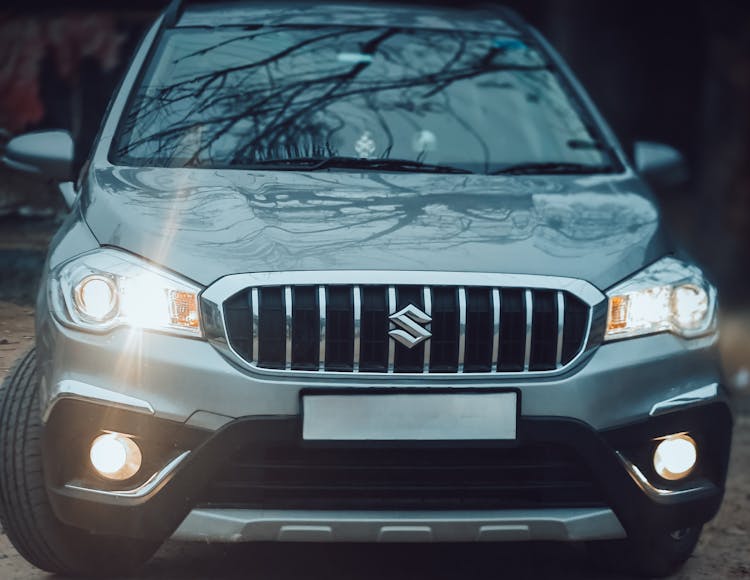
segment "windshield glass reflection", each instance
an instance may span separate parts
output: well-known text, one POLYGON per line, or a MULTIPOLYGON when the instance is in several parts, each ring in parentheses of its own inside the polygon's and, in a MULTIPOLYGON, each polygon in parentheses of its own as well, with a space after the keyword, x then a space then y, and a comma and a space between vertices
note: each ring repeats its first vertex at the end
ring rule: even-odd
POLYGON ((489 173, 515 166, 565 166, 584 173, 611 166, 609 155, 561 84, 556 73, 536 49, 514 36, 496 37, 485 33, 369 27, 298 26, 290 27, 186 29, 168 31, 122 123, 113 151, 116 163, 143 166, 248 167, 261 164, 271 169, 310 170, 322 159, 340 158, 345 161, 327 162, 326 169, 340 166, 366 170, 369 160, 396 160, 408 163, 377 165, 382 170, 419 171, 449 170, 489 173))

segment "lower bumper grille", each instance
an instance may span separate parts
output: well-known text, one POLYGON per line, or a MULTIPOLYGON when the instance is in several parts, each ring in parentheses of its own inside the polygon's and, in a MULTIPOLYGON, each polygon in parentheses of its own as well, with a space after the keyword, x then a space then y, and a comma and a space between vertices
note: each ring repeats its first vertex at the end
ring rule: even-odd
POLYGON ((226 465, 200 499, 200 505, 215 507, 239 507, 249 509, 432 509, 501 509, 555 507, 589 507, 605 505, 604 499, 587 468, 570 449, 560 446, 529 445, 517 448, 433 449, 325 449, 287 446, 243 450, 226 465))

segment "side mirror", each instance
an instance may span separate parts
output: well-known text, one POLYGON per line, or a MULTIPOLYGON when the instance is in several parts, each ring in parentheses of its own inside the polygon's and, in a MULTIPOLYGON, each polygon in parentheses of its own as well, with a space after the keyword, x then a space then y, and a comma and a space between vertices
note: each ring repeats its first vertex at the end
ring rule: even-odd
POLYGON ((644 178, 658 186, 665 187, 673 187, 684 184, 688 180, 689 174, 688 167, 682 154, 676 149, 668 145, 659 143, 641 141, 635 143, 634 152, 635 167, 644 178))
POLYGON ((14 137, 7 144, 0 160, 3 164, 14 169, 54 181, 69 181, 73 179, 74 143, 69 132, 62 130, 50 130, 28 133, 14 137))

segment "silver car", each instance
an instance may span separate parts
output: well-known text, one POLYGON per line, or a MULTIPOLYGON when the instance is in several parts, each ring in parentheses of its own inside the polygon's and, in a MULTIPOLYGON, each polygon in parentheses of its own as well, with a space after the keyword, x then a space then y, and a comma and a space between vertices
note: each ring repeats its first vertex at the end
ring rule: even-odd
POLYGON ((642 178, 678 180, 683 169, 679 154, 664 144, 638 143, 632 163, 568 69, 540 34, 508 10, 390 6, 229 4, 173 4, 148 31, 108 109, 93 150, 73 185, 72 139, 63 131, 26 134, 9 141, 3 163, 57 181, 71 211, 51 245, 37 301, 35 348, 20 360, 3 385, 0 406, 0 511, 3 527, 20 553, 40 569, 66 574, 111 575, 138 569, 166 539, 208 542, 456 542, 543 540, 584 542, 604 560, 655 576, 673 572, 691 555, 702 527, 718 510, 724 492, 732 420, 717 360, 716 290, 665 233, 656 201, 642 178))

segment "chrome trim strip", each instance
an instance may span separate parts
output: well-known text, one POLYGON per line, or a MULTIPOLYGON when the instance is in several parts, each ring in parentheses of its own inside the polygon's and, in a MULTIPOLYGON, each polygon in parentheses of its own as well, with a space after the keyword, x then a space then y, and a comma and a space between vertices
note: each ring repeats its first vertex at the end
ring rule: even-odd
POLYGON ((498 369, 499 352, 500 320, 501 315, 500 292, 498 288, 493 288, 491 294, 493 317, 493 337, 492 346, 491 373, 497 373, 498 369))
POLYGON ((662 414, 677 407, 681 407, 696 404, 718 396, 718 383, 713 383, 678 395, 657 403, 653 405, 649 413, 650 416, 662 414))
MULTIPOLYGON (((251 358, 256 364, 259 360, 259 308, 260 304, 259 299, 259 289, 255 287, 251 289, 252 312, 252 330, 253 334, 252 343, 252 354, 251 358)), ((222 309, 222 319, 223 317, 223 307, 222 309)))
POLYGON ((564 300, 564 296, 563 292, 559 291, 556 293, 557 303, 557 318, 558 330, 556 350, 556 368, 559 369, 562 365, 563 342, 564 334, 564 319, 565 313, 564 300))
MULTIPOLYGON (((394 373, 395 359, 395 341, 389 335, 388 342, 388 362, 387 373, 394 373)), ((396 312, 396 291, 394 286, 388 286, 388 310, 389 316, 392 315, 396 312)), ((389 331, 397 327, 393 322, 389 322, 389 331)))
POLYGON ((135 499, 142 499, 152 495, 159 491, 168 481, 173 473, 177 468, 187 457, 191 451, 184 451, 173 459, 159 471, 155 473, 145 482, 141 485, 135 488, 127 490, 104 490, 86 487, 72 483, 67 483, 64 487, 69 490, 83 494, 93 494, 112 498, 135 499))
POLYGON ((573 541, 615 539, 626 538, 626 533, 613 511, 608 508, 557 508, 530 510, 494 510, 480 511, 468 510, 434 511, 368 511, 211 509, 193 509, 175 532, 171 539, 181 541, 226 542, 278 541, 391 542, 395 541, 440 542, 510 541, 519 540, 573 541))
POLYGON ((524 353, 524 371, 529 372, 531 353, 532 335, 533 313, 533 296, 531 290, 526 289, 524 293, 524 303, 526 318, 526 331, 524 353))
POLYGON ((293 326, 292 315, 292 287, 287 285, 284 289, 284 300, 285 322, 285 339, 286 343, 285 354, 285 370, 291 370, 292 356, 292 324, 293 326))
MULTIPOLYGON (((432 315, 432 290, 428 285, 423 288, 424 313, 431 319, 432 315)), ((429 374, 431 355, 431 341, 427 339, 424 343, 423 374, 429 374)), ((431 321, 424 325, 426 330, 431 331, 431 321)))
POLYGON ((353 307, 354 323, 353 356, 353 372, 359 373, 361 344, 361 313, 362 303, 361 290, 360 286, 353 286, 353 307))
POLYGON ((319 315, 320 324, 319 331, 319 371, 325 371, 326 347, 326 311, 327 307, 326 302, 326 293, 327 291, 325 286, 318 286, 318 293, 319 315))
POLYGON ((146 414, 155 415, 152 405, 146 401, 128 395, 75 380, 67 379, 59 382, 54 389, 51 397, 42 415, 42 422, 46 423, 55 405, 63 399, 70 399, 101 404, 125 410, 146 414))
POLYGON ((714 484, 704 485, 687 489, 671 490, 658 488, 652 484, 640 470, 639 468, 623 456, 622 452, 616 451, 617 456, 632 479, 645 494, 658 503, 666 503, 670 501, 675 497, 702 493, 712 488, 714 484))
MULTIPOLYGON (((318 370, 295 370, 289 371, 259 367, 256 362, 249 362, 234 350, 228 340, 224 316, 224 300, 246 288, 286 285, 376 285, 402 284, 434 287, 438 285, 455 286, 458 279, 463 287, 498 287, 540 289, 567 291, 584 301, 589 307, 586 333, 581 347, 571 361, 559 369, 523 372, 515 371, 480 372, 467 374, 474 380, 490 377, 527 378, 556 376, 573 366, 587 353, 601 343, 601 338, 590 333, 595 308, 604 307, 606 296, 591 284, 583 280, 563 277, 516 274, 416 271, 295 271, 229 275, 218 280, 201 293, 201 302, 208 302, 204 306, 217 312, 215 325, 206 329, 206 337, 212 346, 239 366, 257 375, 272 377, 280 376, 306 378, 326 372, 329 376, 347 374, 351 371, 325 371, 324 317, 321 318, 322 337, 321 362, 318 370)), ((430 373, 430 379, 441 382, 455 381, 455 373, 430 373)), ((422 380, 424 373, 398 373, 399 378, 407 381, 422 380)), ((387 377, 386 373, 360 372, 358 376, 381 380, 387 377)))
POLYGON ((473 287, 525 288, 569 291, 591 306, 600 303, 605 299, 605 295, 590 283, 580 279, 538 275, 432 271, 333 270, 335 271, 300 271, 235 274, 226 276, 218 280, 204 291, 203 296, 213 301, 222 300, 246 288, 258 286, 336 285, 402 285, 457 286, 457 280, 462 286, 473 287))
POLYGON ((457 373, 464 373, 464 366, 466 342, 466 327, 467 309, 466 290, 462 285, 458 290, 459 320, 459 333, 458 358, 457 373))

